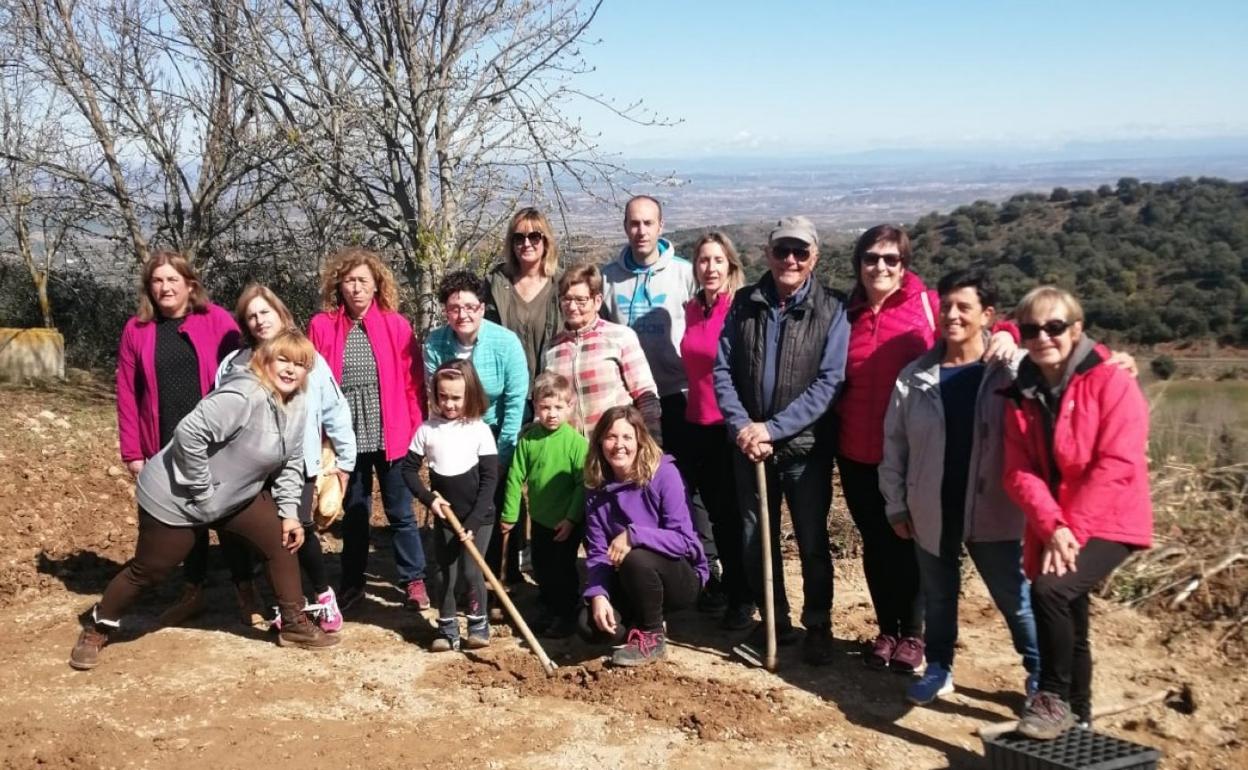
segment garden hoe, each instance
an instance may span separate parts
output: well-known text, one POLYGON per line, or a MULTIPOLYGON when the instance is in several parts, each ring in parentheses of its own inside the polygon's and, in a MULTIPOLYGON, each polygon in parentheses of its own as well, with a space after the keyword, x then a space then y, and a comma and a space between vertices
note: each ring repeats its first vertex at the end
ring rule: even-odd
POLYGON ((760 535, 762 542, 763 600, 763 619, 766 633, 765 650, 762 654, 751 645, 743 642, 732 649, 733 654, 751 664, 765 668, 768 672, 775 672, 777 668, 777 650, 774 595, 773 590, 774 583, 772 570, 771 527, 767 493, 766 470, 763 460, 755 463, 756 478, 759 498, 760 535))
POLYGON ((448 505, 443 505, 443 510, 446 514, 446 521, 453 531, 460 539, 463 547, 481 570, 489 586, 494 590, 496 598, 501 604, 524 639, 537 656, 547 676, 553 675, 557 665, 548 656, 525 621, 512 602, 504 588, 470 538, 465 538, 465 532, 458 518, 448 505))

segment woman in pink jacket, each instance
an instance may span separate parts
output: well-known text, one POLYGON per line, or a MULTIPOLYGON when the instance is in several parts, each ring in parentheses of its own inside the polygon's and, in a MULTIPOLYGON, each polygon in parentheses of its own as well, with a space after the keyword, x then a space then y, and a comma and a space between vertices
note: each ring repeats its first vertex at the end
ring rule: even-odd
POLYGON ((1035 739, 1054 739, 1078 722, 1090 722, 1092 660, 1089 641, 1089 593, 1134 551, 1151 545, 1153 523, 1146 451, 1149 416, 1146 400, 1129 370, 1108 363, 1111 353, 1084 334, 1082 307, 1067 291, 1044 285, 1024 295, 1015 313, 1027 358, 1021 363, 1015 384, 1006 392, 1004 487, 1026 516, 1022 566, 1033 582, 1031 591, 1040 651, 1039 691, 1028 700, 1018 731, 1035 739))
POLYGON ((718 582, 727 599, 727 607, 721 619, 721 628, 740 631, 753 625, 754 606, 746 579, 741 515, 737 507, 737 491, 732 481, 734 444, 728 435, 724 419, 717 404, 712 375, 720 337, 734 295, 744 282, 743 266, 731 239, 721 232, 710 232, 700 238, 693 247, 694 277, 700 290, 685 304, 686 328, 679 350, 689 385, 685 419, 688 424, 689 445, 698 447, 700 451, 690 453, 689 481, 702 498, 709 516, 721 574, 716 576, 713 566, 711 582, 718 582))
MULTIPOLYGON (((177 425, 213 387, 219 362, 240 345, 240 330, 229 312, 210 302, 196 271, 185 256, 169 251, 154 252, 141 269, 138 311, 123 327, 115 375, 120 456, 131 475, 136 478, 148 460, 169 442, 177 425)), ((172 626, 189 618, 202 608, 202 586, 207 574, 208 534, 206 529, 200 533, 184 567, 185 585, 180 599, 160 616, 161 623, 172 626)), ((231 562, 236 579, 247 579, 246 562, 231 562)))
MULTIPOLYGON (((907 523, 891 527, 885 514, 885 502, 879 488, 878 467, 883 457, 884 420, 892 390, 903 367, 933 346, 940 298, 907 268, 911 261, 911 244, 905 230, 886 224, 870 228, 858 240, 853 251, 853 266, 857 281, 846 307, 851 326, 844 385, 835 407, 839 416, 838 468, 846 504, 863 539, 863 567, 880 629, 866 658, 867 665, 911 674, 923 664, 922 619, 917 562, 907 523)), ((1018 349, 1009 331, 998 331, 993 337, 985 358, 1008 358, 1018 349)))
POLYGON ((403 480, 400 467, 414 432, 422 423, 423 364, 420 347, 407 320, 398 311, 398 292, 394 276, 378 254, 361 248, 348 248, 338 253, 324 268, 322 279, 323 312, 314 316, 309 325, 309 339, 329 364, 350 406, 358 454, 344 498, 342 570, 338 599, 342 612, 363 598, 369 545, 371 500, 374 473, 378 478, 383 505, 393 536, 393 547, 399 580, 405 589, 407 605, 423 610, 430 606, 425 579, 426 558, 413 512, 411 495, 403 480))

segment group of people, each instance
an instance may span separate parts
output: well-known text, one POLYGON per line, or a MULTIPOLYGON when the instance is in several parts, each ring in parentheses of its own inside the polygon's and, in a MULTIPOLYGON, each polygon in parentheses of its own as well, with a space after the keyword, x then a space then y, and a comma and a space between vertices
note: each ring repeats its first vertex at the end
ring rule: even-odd
MULTIPOLYGON (((802 658, 813 666, 832 662, 833 561, 827 532, 834 470, 863 543, 863 564, 879 631, 864 654, 868 665, 915 676, 906 695, 922 705, 952 691, 961 556, 969 553, 1006 621, 1026 673, 1023 732, 1044 739, 1091 717, 1088 593, 1135 549, 1149 546, 1152 524, 1145 453, 1148 413, 1131 367, 1086 335, 1078 300, 1051 285, 1029 291, 1006 322, 989 280, 974 271, 947 274, 933 292, 913 271, 905 230, 883 224, 863 232, 853 251, 854 285, 846 297, 818 281, 819 235, 808 218, 783 217, 769 233, 763 276, 749 286, 732 240, 716 231, 699 238, 686 261, 663 236, 662 205, 644 194, 624 207, 625 246, 613 262, 560 267, 555 233, 539 209, 522 209, 508 223, 505 259, 483 278, 464 270, 446 275, 437 289, 446 320, 420 343, 398 309, 396 280, 377 254, 359 248, 340 252, 323 270, 323 308, 303 337, 282 301, 264 286, 247 287, 233 317, 208 301, 191 265, 177 254, 159 252, 143 269, 139 312, 123 333, 117 376, 120 452, 138 484, 139 536, 136 553, 90 612, 70 659, 74 668, 92 668, 129 602, 184 560, 187 586, 162 619, 175 623, 200 609, 208 527, 220 532, 244 622, 260 623, 251 560, 264 560, 279 606, 280 641, 318 650, 335 644, 343 613, 364 598, 373 478, 380 487, 399 579, 411 607, 437 610, 436 652, 489 645, 489 593, 466 543, 514 580, 526 543, 539 593, 538 634, 611 643, 616 665, 642 665, 666 655, 666 612, 691 605, 718 613, 724 630, 748 630, 763 599, 762 548, 778 553, 782 499, 789 511, 803 575, 802 658), (324 442, 345 491, 341 580, 330 588, 311 515, 324 442), (425 554, 411 504, 413 494, 434 514, 435 596, 426 589, 425 554), (772 543, 761 542, 761 510, 770 510, 772 543), (766 507, 754 480, 758 463, 765 467, 766 507), (315 601, 305 604, 299 569, 308 577, 315 601)), ((772 577, 778 643, 797 643, 779 558, 772 577)))

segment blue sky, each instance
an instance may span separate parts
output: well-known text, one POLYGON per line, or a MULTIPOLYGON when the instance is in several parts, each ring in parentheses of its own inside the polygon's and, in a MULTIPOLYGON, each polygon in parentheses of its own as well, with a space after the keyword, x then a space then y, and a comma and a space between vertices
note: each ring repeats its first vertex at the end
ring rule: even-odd
POLYGON ((630 156, 760 155, 851 152, 885 148, 1054 147, 1080 140, 1248 136, 1248 4, 1245 0, 1170 2, 1103 0, 1031 2, 892 2, 764 0, 607 0, 589 32, 601 42, 582 51, 595 72, 576 81, 581 88, 624 102, 644 98, 646 106, 682 124, 667 128, 638 128, 593 109, 581 112, 587 127, 601 132, 602 148, 630 156))

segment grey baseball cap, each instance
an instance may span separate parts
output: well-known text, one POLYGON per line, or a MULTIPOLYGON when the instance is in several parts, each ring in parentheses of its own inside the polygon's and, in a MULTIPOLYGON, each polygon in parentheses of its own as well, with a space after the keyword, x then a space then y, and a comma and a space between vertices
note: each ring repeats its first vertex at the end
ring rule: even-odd
POLYGON ((774 243, 781 238, 790 238, 798 240, 809 245, 818 246, 818 236, 814 224, 807 218, 803 216, 790 216, 781 218, 771 232, 769 238, 769 244, 774 243))

